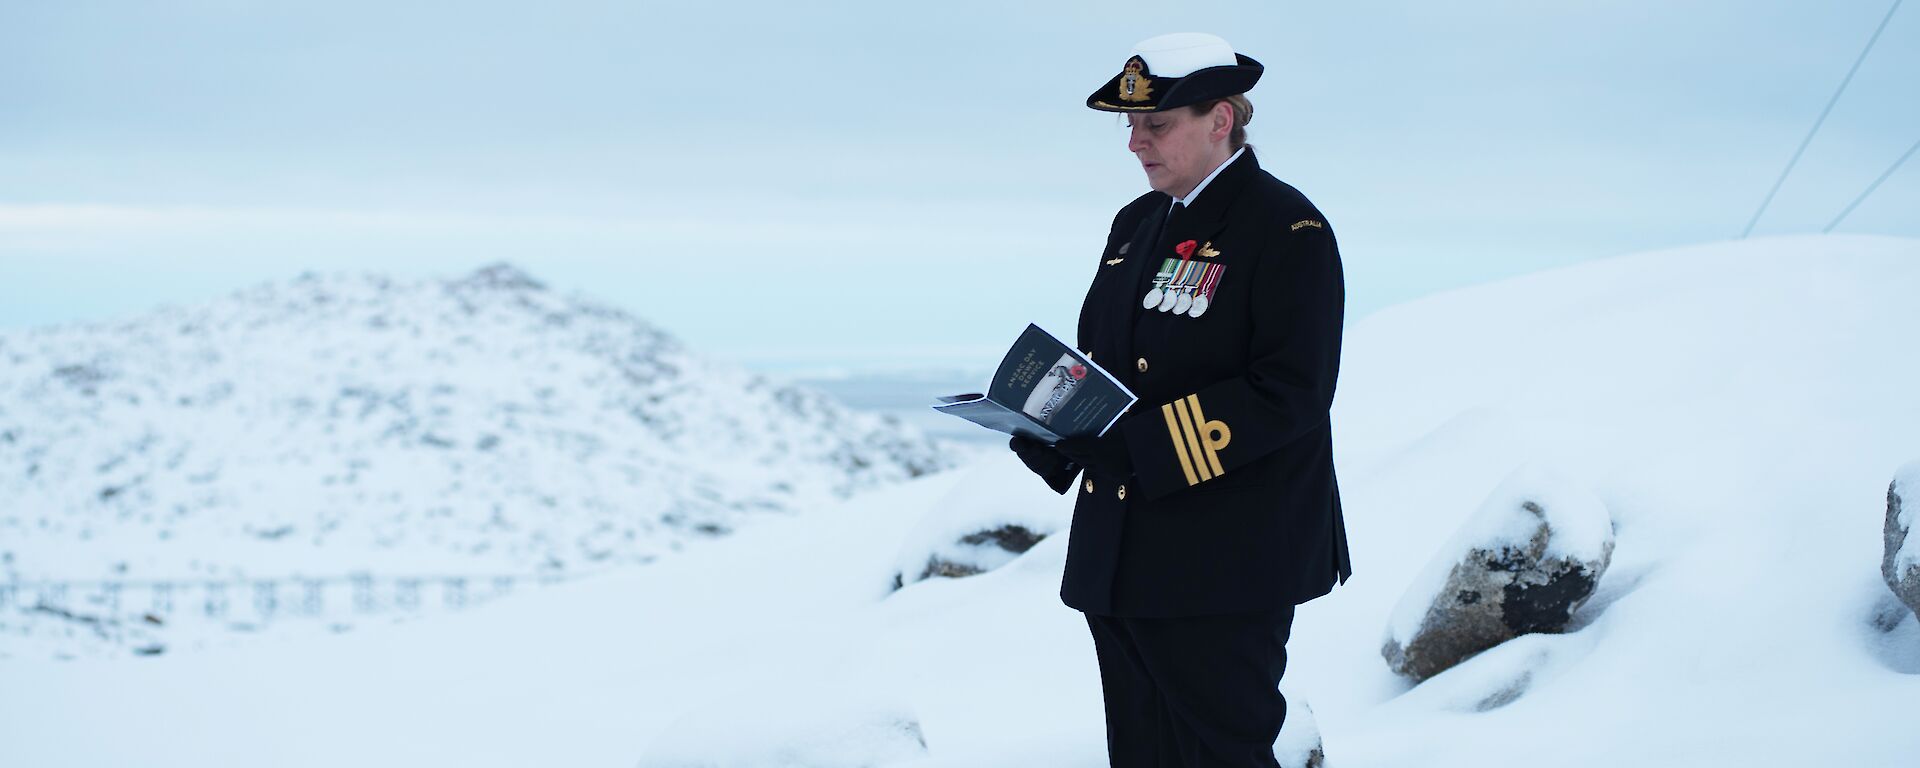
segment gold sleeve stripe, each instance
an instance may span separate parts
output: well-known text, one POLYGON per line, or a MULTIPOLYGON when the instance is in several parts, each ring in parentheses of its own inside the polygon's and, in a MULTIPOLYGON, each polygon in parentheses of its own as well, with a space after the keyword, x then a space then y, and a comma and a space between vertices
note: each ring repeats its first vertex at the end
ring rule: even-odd
POLYGON ((1174 409, 1180 423, 1181 431, 1184 438, 1196 472, 1201 481, 1211 480, 1214 476, 1202 459, 1202 450, 1200 441, 1193 428, 1193 424, 1184 399, 1174 401, 1174 409))
POLYGON ((1186 397, 1194 423, 1198 425, 1198 430, 1205 457, 1213 475, 1217 476, 1224 473, 1217 455, 1217 451, 1227 446, 1232 434, 1224 422, 1206 420, 1196 394, 1186 397))
POLYGON ((1162 405, 1162 411, 1175 452, 1189 486, 1225 474, 1217 453, 1231 442, 1231 430, 1225 422, 1217 420, 1206 420, 1196 393, 1162 405))
POLYGON ((1199 479, 1194 470, 1177 422, 1173 402, 1162 405, 1163 412, 1175 452, 1189 486, 1199 483, 1199 479))

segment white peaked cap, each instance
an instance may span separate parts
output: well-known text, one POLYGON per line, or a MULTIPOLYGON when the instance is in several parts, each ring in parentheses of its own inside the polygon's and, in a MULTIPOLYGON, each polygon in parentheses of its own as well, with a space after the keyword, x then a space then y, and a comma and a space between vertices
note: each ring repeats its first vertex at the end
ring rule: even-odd
POLYGON ((1131 113, 1163 111, 1247 92, 1256 84, 1265 68, 1258 61, 1236 52, 1221 37, 1203 33, 1179 33, 1157 36, 1137 43, 1120 71, 1086 98, 1087 107, 1101 111, 1131 113))
POLYGON ((1197 70, 1217 66, 1234 66, 1237 62, 1234 51, 1224 39, 1208 33, 1187 32, 1161 35, 1134 44, 1133 53, 1145 60, 1149 72, 1158 77, 1184 77, 1197 70))

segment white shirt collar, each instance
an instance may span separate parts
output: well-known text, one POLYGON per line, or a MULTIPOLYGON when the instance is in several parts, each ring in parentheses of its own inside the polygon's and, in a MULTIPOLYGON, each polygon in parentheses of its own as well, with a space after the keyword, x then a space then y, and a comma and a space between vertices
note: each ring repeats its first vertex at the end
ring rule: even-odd
POLYGON ((1191 191, 1183 198, 1173 198, 1173 204, 1182 204, 1190 207, 1200 193, 1222 170, 1233 163, 1245 150, 1244 146, 1237 150, 1225 161, 1218 166, 1191 191))

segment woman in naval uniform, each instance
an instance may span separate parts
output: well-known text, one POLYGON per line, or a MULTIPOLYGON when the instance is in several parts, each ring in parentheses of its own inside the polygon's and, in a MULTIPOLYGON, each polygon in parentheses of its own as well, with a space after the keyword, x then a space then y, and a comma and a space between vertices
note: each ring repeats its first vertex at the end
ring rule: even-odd
POLYGON ((1288 706, 1278 692, 1295 606, 1327 593, 1351 573, 1334 469, 1329 417, 1339 362, 1344 291, 1336 239, 1324 215, 1298 191, 1261 168, 1243 133, 1253 111, 1245 95, 1264 68, 1213 35, 1184 33, 1143 40, 1111 80, 1087 99, 1089 108, 1126 114, 1129 144, 1153 189, 1120 209, 1113 221, 1078 318, 1078 345, 1140 397, 1134 408, 1102 436, 1070 438, 1050 447, 1015 437, 1011 448, 1057 492, 1077 495, 1060 598, 1087 617, 1101 671, 1111 766, 1277 766, 1272 750, 1288 706))

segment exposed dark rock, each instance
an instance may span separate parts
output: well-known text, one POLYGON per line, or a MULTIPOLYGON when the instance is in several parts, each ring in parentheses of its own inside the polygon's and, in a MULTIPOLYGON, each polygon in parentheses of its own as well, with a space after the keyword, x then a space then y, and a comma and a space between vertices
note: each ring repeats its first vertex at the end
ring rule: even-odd
POLYGON ((974 545, 992 543, 1010 552, 1023 553, 1029 550, 1044 537, 1024 527, 1016 525, 1008 525, 963 536, 960 540, 963 544, 974 545))
POLYGON ((1881 568, 1883 578, 1896 597, 1916 614, 1920 614, 1920 541, 1909 542, 1915 516, 1920 516, 1920 462, 1915 462, 1902 469, 1888 488, 1884 532, 1884 553, 1881 568))
POLYGON ((974 575, 985 572, 980 568, 971 564, 948 561, 935 557, 930 558, 924 570, 915 580, 919 581, 935 577, 956 578, 974 575))
POLYGON ((454 284, 459 287, 494 289, 544 291, 546 286, 523 271, 508 263, 500 262, 483 267, 454 284))
POLYGON ((97 386, 109 378, 107 374, 99 368, 90 364, 70 364, 54 368, 52 375, 65 384, 87 395, 95 394, 97 386))
MULTIPOLYGON (((911 580, 916 582, 932 578, 958 578, 980 574, 992 568, 982 560, 1000 561, 1004 557, 990 554, 997 550, 1017 555, 1026 552, 1046 536, 1023 526, 1009 524, 964 535, 956 541, 966 548, 960 552, 946 555, 936 554, 929 557, 918 575, 911 580), (991 556, 986 558, 967 557, 971 552, 991 556)), ((893 580, 893 589, 898 590, 907 583, 904 573, 896 573, 893 580)))
MULTIPOLYGON (((1396 610, 1396 623, 1381 651, 1394 672, 1421 681, 1520 634, 1565 632, 1572 615, 1593 593, 1610 560, 1614 542, 1604 507, 1590 497, 1568 495, 1549 503, 1548 496, 1564 494, 1550 484, 1535 489, 1538 478, 1522 477, 1522 485, 1503 486, 1468 524, 1463 555, 1444 550, 1437 556, 1454 558, 1443 585, 1431 598, 1410 592, 1396 610), (1515 540, 1504 533, 1519 530, 1529 531, 1525 540, 1515 540), (1421 616, 1415 629, 1409 621, 1414 614, 1421 616), (1561 541, 1555 537, 1570 537, 1589 540, 1561 541)), ((1489 707, 1508 703, 1494 700, 1489 707)))

